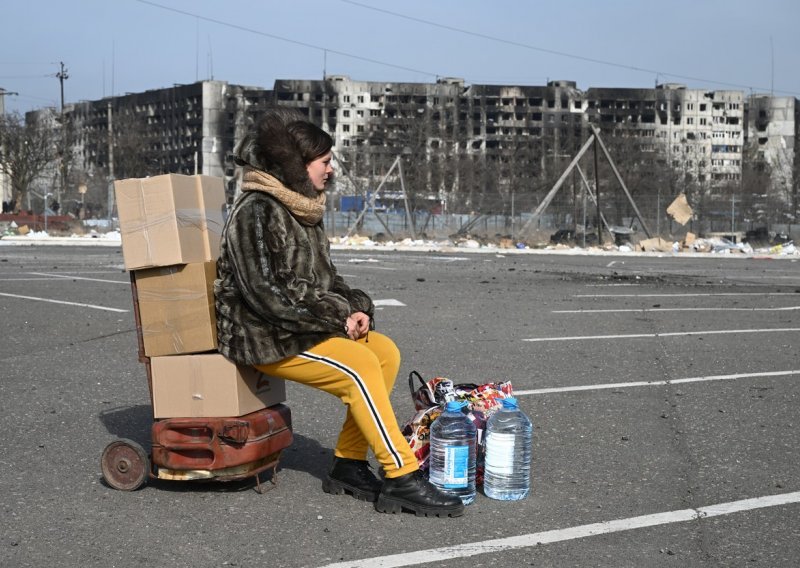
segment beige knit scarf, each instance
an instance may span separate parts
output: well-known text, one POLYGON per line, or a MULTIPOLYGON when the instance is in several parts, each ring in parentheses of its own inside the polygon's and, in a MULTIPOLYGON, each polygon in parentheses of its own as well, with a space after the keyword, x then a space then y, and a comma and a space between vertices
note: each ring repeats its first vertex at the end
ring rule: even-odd
POLYGON ((246 165, 244 169, 242 191, 262 191, 278 199, 301 223, 311 226, 315 225, 322 220, 325 211, 326 197, 325 192, 320 192, 315 199, 308 198, 288 188, 272 175, 246 165))

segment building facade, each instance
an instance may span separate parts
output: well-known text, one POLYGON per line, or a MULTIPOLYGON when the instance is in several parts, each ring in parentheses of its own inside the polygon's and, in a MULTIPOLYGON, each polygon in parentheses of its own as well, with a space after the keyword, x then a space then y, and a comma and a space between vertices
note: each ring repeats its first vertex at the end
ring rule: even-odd
POLYGON ((774 190, 796 201, 797 140, 800 108, 795 98, 756 96, 746 97, 742 91, 689 89, 679 84, 665 84, 646 89, 592 88, 582 92, 573 81, 552 81, 544 86, 469 85, 459 78, 444 78, 432 83, 364 82, 337 75, 318 80, 277 79, 271 90, 206 81, 68 105, 64 112, 73 129, 71 145, 78 170, 103 172, 111 178, 171 173, 198 174, 224 177, 232 188, 235 181, 231 153, 252 118, 271 103, 294 107, 333 136, 335 153, 343 171, 337 182, 338 193, 351 194, 370 189, 402 156, 405 175, 421 201, 439 203, 442 208, 506 212, 515 197, 541 192, 565 167, 596 126, 606 140, 613 141, 618 155, 643 169, 660 167, 671 171, 669 194, 689 183, 698 195, 723 196, 741 185, 746 143, 757 148, 756 156, 768 164, 774 190))

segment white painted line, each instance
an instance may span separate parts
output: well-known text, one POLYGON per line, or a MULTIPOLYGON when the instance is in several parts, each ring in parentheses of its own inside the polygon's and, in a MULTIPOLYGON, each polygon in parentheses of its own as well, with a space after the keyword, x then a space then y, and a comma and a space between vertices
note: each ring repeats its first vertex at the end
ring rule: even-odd
POLYGON ((0 293, 0 296, 46 302, 58 304, 75 306, 121 313, 125 313, 130 310, 125 309, 120 309, 82 303, 71 302, 35 297, 12 294, 4 293, 0 293))
POLYGON ((579 539, 593 536, 690 521, 759 509, 800 503, 800 492, 792 492, 717 504, 695 509, 685 509, 589 524, 572 527, 478 542, 471 542, 445 547, 357 560, 340 562, 326 565, 321 568, 394 568, 424 564, 431 565, 438 561, 445 561, 457 558, 467 558, 489 553, 496 553, 540 546, 546 544, 579 539))
POLYGON ((619 313, 634 312, 638 313, 645 312, 672 312, 689 311, 693 312, 702 311, 745 311, 749 312, 764 311, 787 311, 800 310, 800 306, 791 306, 789 307, 765 308, 722 308, 704 307, 682 308, 646 308, 624 309, 590 309, 568 310, 554 310, 550 313, 565 314, 588 313, 619 313))
POLYGON ((97 282, 117 284, 124 284, 129 285, 131 280, 114 280, 91 278, 77 276, 71 275, 55 274, 45 273, 28 273, 35 276, 41 276, 48 277, 52 279, 59 279, 82 280, 97 282))
POLYGON ((54 279, 50 277, 44 277, 32 278, 0 278, 0 281, 10 282, 11 281, 34 282, 35 281, 51 281, 54 279))
POLYGON ((617 261, 613 261, 609 262, 606 266, 608 269, 608 267, 612 267, 617 261))
POLYGON ((592 385, 583 385, 514 391, 515 396, 548 394, 557 393, 628 388, 647 386, 659 386, 703 382, 768 377, 785 377, 800 374, 800 370, 785 371, 716 375, 657 381, 642 381, 619 383, 611 383, 592 385))
POLYGON ((531 342, 549 342, 600 339, 621 339, 690 336, 724 334, 749 333, 758 333, 791 332, 800 331, 800 328, 776 328, 774 329, 752 329, 730 330, 716 330, 685 332, 670 332, 664 333, 642 334, 605 335, 587 336, 556 337, 534 338, 524 338, 520 341, 531 342))
POLYGON ((586 287, 625 287, 642 286, 638 283, 608 283, 606 284, 586 284, 586 287))
POLYGON ((579 294, 571 296, 577 298, 612 298, 639 297, 643 298, 662 297, 670 298, 675 297, 699 297, 722 296, 787 296, 791 295, 800 297, 797 292, 779 292, 751 293, 744 292, 740 293, 687 293, 665 294, 579 294))
POLYGON ((383 300, 374 300, 373 302, 376 307, 379 306, 405 307, 407 305, 395 299, 385 299, 383 300))

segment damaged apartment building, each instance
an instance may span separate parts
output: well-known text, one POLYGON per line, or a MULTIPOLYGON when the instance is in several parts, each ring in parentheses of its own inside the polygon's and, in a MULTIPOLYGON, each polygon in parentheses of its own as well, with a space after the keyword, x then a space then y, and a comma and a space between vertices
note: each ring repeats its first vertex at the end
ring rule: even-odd
MULTIPOLYGON (((250 120, 271 103, 294 107, 333 136, 335 153, 347 175, 338 176, 337 193, 349 193, 375 183, 401 155, 410 166, 405 172, 430 200, 452 208, 444 196, 457 194, 460 207, 498 209, 508 205, 487 200, 488 195, 519 195, 560 174, 591 132, 590 124, 598 127, 604 138, 628 139, 644 161, 665 165, 711 192, 723 192, 741 183, 746 143, 757 147, 757 157, 768 164, 773 185, 796 193, 798 157, 794 150, 800 124, 797 99, 746 94, 732 90, 706 91, 668 83, 650 88, 590 88, 582 92, 573 81, 552 81, 543 86, 469 85, 459 78, 444 78, 432 83, 378 82, 355 81, 340 74, 318 80, 276 80, 272 89, 232 85, 222 81, 206 81, 68 105, 64 112, 73 127, 71 143, 78 170, 102 172, 116 178, 167 173, 201 174, 225 177, 232 192, 236 182, 230 154, 250 120)), ((30 120, 49 111, 29 113, 30 120)))

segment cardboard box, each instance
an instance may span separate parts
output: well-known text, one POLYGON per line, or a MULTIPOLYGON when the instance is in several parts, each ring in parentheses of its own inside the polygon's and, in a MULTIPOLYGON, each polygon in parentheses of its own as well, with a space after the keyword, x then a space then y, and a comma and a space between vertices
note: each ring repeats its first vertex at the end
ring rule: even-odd
POLYGON ((225 197, 223 179, 215 177, 168 174, 149 178, 120 180, 115 182, 115 189, 125 267, 129 270, 158 266, 165 266, 214 260, 218 257, 220 238, 224 222, 225 197))
POLYGON ((151 358, 154 418, 203 417, 224 417, 241 416, 284 401, 286 397, 285 384, 283 380, 267 376, 250 367, 239 366, 217 353, 159 357, 151 358))
POLYGON ((216 277, 216 261, 137 270, 135 276, 145 356, 151 357, 203 352, 217 349, 217 336, 213 285, 216 277))
POLYGON ((225 221, 227 207, 225 195, 224 182, 222 178, 198 175, 194 176, 197 190, 200 195, 201 203, 203 207, 206 233, 203 240, 206 260, 216 260, 219 256, 220 243, 225 221))
POLYGON ((641 251, 648 252, 673 252, 673 244, 670 242, 659 237, 652 238, 639 241, 638 245, 641 251))

